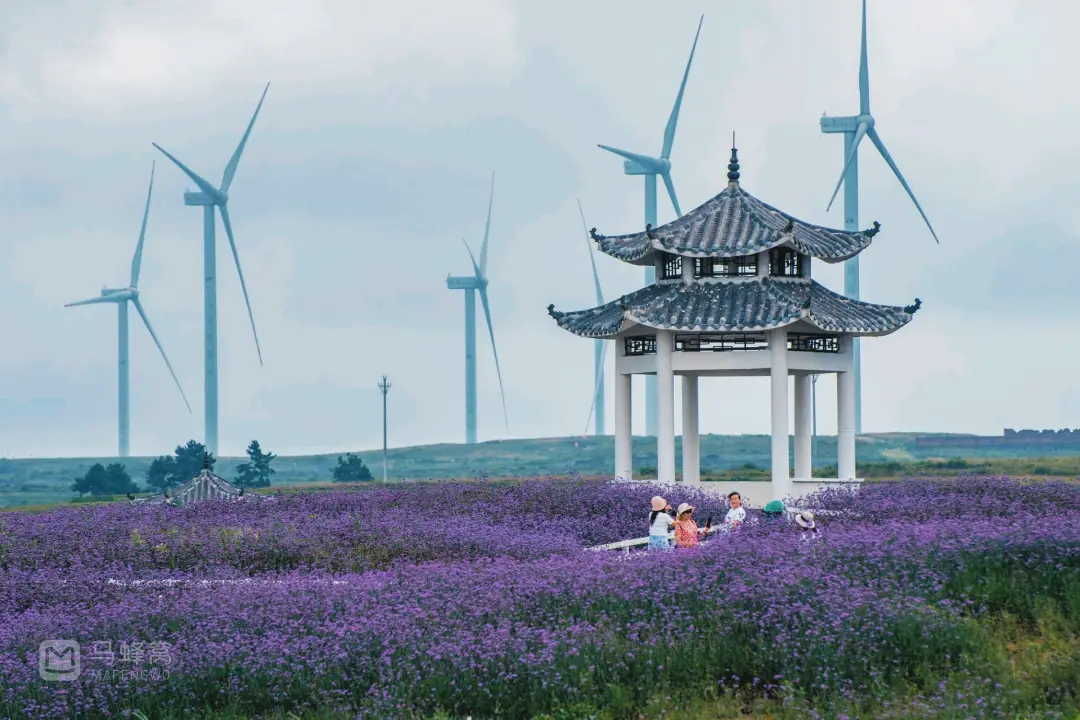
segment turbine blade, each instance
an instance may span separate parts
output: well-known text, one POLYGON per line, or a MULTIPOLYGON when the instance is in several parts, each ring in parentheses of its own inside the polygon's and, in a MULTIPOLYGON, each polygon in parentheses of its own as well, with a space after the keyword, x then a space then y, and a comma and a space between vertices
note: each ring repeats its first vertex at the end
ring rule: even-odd
POLYGON ((868 130, 868 126, 864 123, 860 123, 857 127, 854 139, 839 180, 830 200, 827 206, 827 211, 830 209, 832 204, 835 200, 840 188, 843 183, 849 168, 858 151, 858 147, 868 130))
POLYGON ((865 115, 870 114, 870 104, 868 70, 867 45, 866 14, 866 0, 862 1, 861 47, 859 77, 860 105, 860 114, 865 115))
POLYGON ((136 296, 131 298, 136 310, 142 319, 148 331, 160 352, 188 409, 189 413, 192 412, 191 407, 182 388, 181 384, 170 362, 160 341, 155 332, 141 303, 140 299, 136 296))
POLYGON ((868 131, 870 139, 902 185, 919 212, 935 240, 936 244, 940 242, 929 220, 915 196, 913 192, 885 147, 876 130, 873 128, 868 131))
POLYGON ((578 205, 589 253, 592 269, 596 294, 597 304, 602 306, 604 302, 595 261, 594 251, 592 247, 590 234, 588 230, 580 200, 578 198, 578 205))
POLYGON ((237 270, 251 325, 261 367, 263 364, 261 350, 249 297, 231 225, 231 221, 227 207, 223 205, 219 207, 231 250, 237 270))
POLYGON ((116 300, 108 296, 100 296, 84 300, 65 304, 64 307, 71 307, 96 304, 113 303, 117 302, 116 300))
POLYGON ((686 66, 677 96, 665 130, 661 154, 661 158, 669 158, 675 133, 684 93, 694 55, 704 16, 702 15, 696 32, 688 62, 686 66))
POLYGON ((598 339, 596 343, 602 343, 601 348, 601 352, 599 364, 595 369, 594 378, 594 391, 589 413, 585 426, 585 430, 583 435, 587 435, 589 426, 592 422, 594 413, 596 412, 601 388, 603 384, 604 374, 603 369, 606 355, 607 343, 598 339))
POLYGON ((638 163, 647 169, 657 169, 658 164, 655 159, 647 156, 623 150, 600 144, 598 147, 627 159, 638 163))
POLYGON ((250 135, 269 88, 269 83, 267 83, 259 102, 241 140, 228 164, 224 172, 221 187, 221 192, 228 192, 234 177, 242 154, 250 135))
POLYGON ((493 203, 494 181, 495 175, 494 170, 492 174, 491 189, 489 199, 489 205, 483 240, 480 257, 479 270, 481 276, 486 276, 486 271, 488 248, 488 243, 493 203))
POLYGON ((137 287, 139 277, 141 268, 142 255, 152 194, 154 173, 156 162, 152 162, 152 169, 149 188, 137 247, 132 261, 130 287, 137 287))
POLYGON ((674 187, 673 182, 670 176, 670 172, 663 172, 662 177, 670 199, 677 216, 681 217, 682 213, 677 199, 674 187))
POLYGON ((473 266, 475 276, 480 281, 483 277, 481 270, 466 240, 463 237, 462 241, 466 248, 473 266))
POLYGON ((507 435, 509 435, 508 417, 506 408, 505 393, 503 387, 503 381, 501 375, 501 370, 494 335, 486 286, 480 285, 479 291, 491 342, 499 383, 505 424, 507 435))
POLYGON ((199 188, 203 192, 208 195, 215 198, 220 196, 220 192, 204 179, 193 171, 163 148, 155 143, 152 143, 154 147, 158 149, 191 179, 199 188))

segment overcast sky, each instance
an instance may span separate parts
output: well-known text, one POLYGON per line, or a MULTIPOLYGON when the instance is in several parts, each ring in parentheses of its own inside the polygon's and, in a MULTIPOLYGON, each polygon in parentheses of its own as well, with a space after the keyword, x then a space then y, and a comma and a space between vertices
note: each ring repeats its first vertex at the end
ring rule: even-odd
MULTIPOLYGON (((267 80, 273 83, 229 195, 232 218, 265 357, 259 366, 235 269, 218 223, 221 453, 238 454, 252 437, 280 454, 370 448, 381 443, 380 375, 390 375, 390 443, 396 445, 463 441, 463 300, 444 280, 471 268, 460 238, 480 247, 491 171, 497 172, 489 265, 492 310, 513 437, 581 434, 589 411, 593 344, 558 329, 544 308, 579 309, 594 305, 588 258, 575 200, 581 198, 589 223, 608 235, 642 227, 642 179, 623 175, 621 160, 596 148, 596 142, 657 154, 700 13, 706 13, 671 158, 681 207, 692 209, 723 189, 732 130, 737 131, 744 189, 805 220, 842 227, 841 201, 824 210, 843 163, 841 136, 820 134, 820 114, 853 115, 858 108, 859 0, 775 0, 751 3, 479 0, 348 0, 42 0, 33 4, 0 0, 0 332, 0 456, 107 455, 116 449, 116 312, 111 306, 62 307, 127 282, 152 161, 157 174, 140 286, 145 306, 193 404, 189 415, 138 316, 131 319, 132 454, 158 454, 202 432, 202 263, 200 210, 182 205, 189 181, 150 146, 154 140, 217 183, 267 80)), ((911 325, 890 337, 864 341, 864 431, 910 430, 1000 433, 1003 427, 1080 427, 1078 312, 1080 101, 1071 69, 1080 64, 1080 47, 1072 37, 1080 8, 1051 0, 870 0, 868 23, 872 106, 879 132, 942 238, 937 246, 904 192, 868 142, 860 152, 861 227, 880 220, 883 229, 862 259, 862 299, 901 305, 919 296, 925 304, 911 325)), ((768 380, 710 379, 702 387, 702 432, 768 432, 768 380)), ((479 325, 479 433, 481 440, 505 437, 490 344, 479 325)), ((599 273, 609 299, 640 287, 643 271, 600 255, 599 273)), ((820 429, 835 430, 835 382, 826 376, 818 385, 820 429)), ((842 269, 818 262, 814 277, 841 291, 842 269)), ((660 197, 660 223, 674 218, 668 199, 660 197)), ((643 432, 643 405, 636 407, 635 431, 643 432)))

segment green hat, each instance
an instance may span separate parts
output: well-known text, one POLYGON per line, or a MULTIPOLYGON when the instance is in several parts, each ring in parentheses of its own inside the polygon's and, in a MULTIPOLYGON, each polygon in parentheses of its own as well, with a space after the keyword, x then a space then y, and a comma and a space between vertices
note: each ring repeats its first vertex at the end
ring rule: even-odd
POLYGON ((763 509, 763 513, 778 515, 784 513, 784 506, 782 502, 778 500, 773 500, 766 504, 763 509))

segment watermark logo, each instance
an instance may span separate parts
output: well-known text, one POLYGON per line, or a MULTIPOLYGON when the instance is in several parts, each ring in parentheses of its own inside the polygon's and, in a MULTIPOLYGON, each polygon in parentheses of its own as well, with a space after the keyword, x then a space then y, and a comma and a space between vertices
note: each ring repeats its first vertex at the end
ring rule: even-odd
POLYGON ((46 681, 74 681, 81 675, 80 646, 77 641, 64 639, 55 639, 42 642, 39 646, 39 676, 46 681))

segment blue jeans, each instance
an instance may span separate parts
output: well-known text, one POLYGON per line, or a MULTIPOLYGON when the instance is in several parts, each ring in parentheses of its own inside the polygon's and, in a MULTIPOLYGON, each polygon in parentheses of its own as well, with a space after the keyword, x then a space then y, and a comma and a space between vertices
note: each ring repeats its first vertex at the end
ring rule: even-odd
POLYGON ((665 536, 649 535, 649 541, 648 548, 650 551, 657 550, 666 550, 671 548, 669 537, 665 536))

